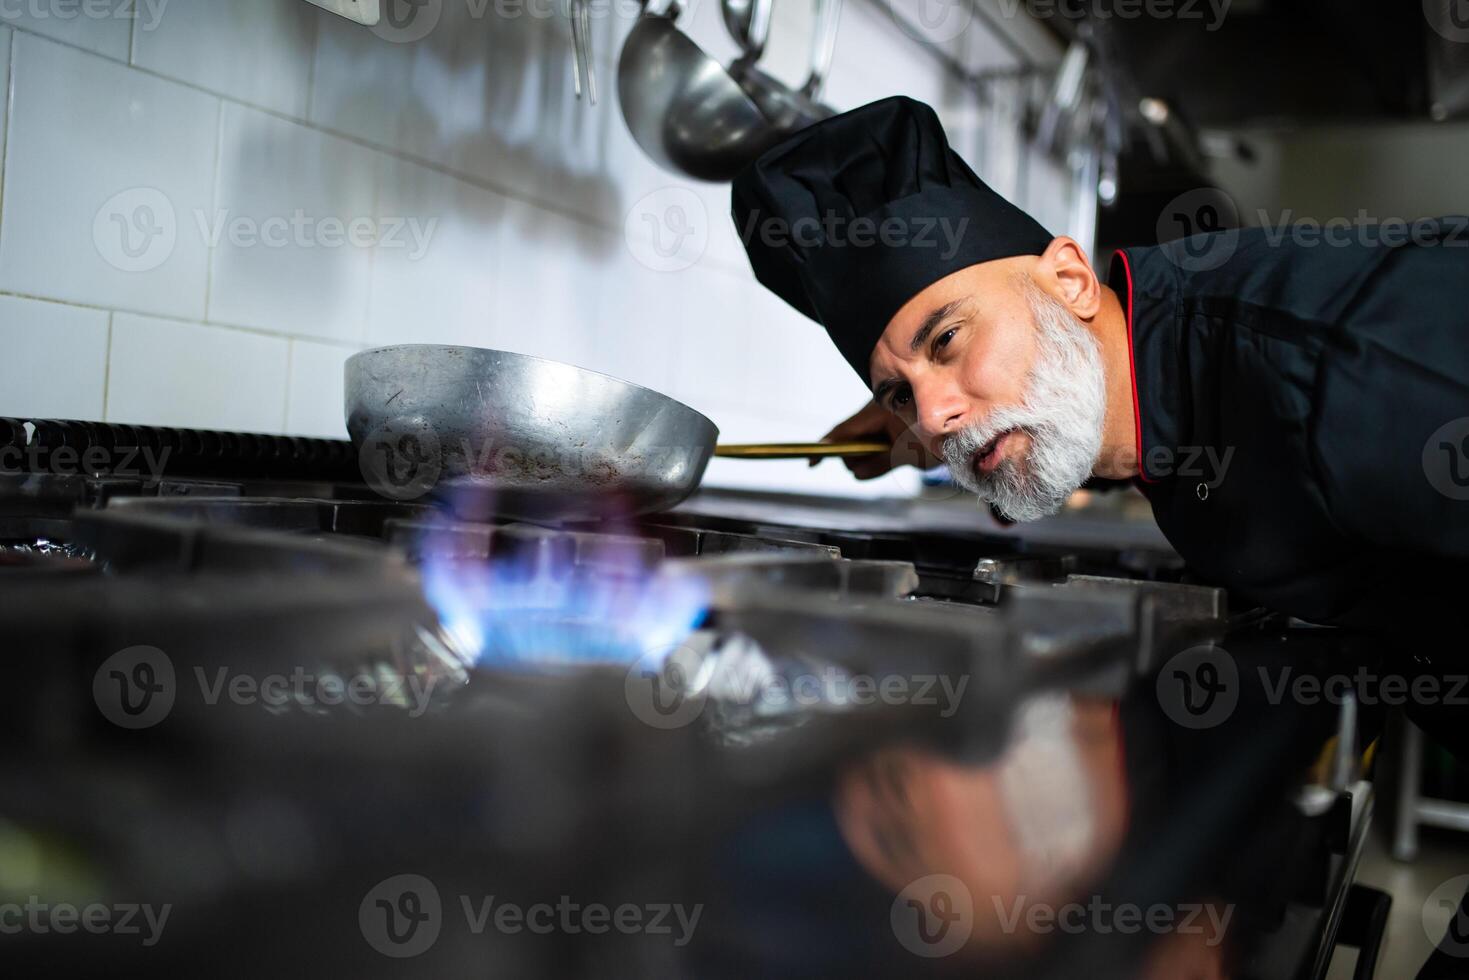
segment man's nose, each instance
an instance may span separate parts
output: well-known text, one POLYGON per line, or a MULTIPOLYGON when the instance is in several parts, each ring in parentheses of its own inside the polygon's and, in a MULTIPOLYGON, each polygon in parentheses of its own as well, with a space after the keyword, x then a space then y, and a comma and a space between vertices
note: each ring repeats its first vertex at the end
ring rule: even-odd
POLYGON ((967 403, 957 385, 940 379, 933 380, 913 386, 917 412, 917 431, 931 453, 940 456, 943 442, 948 436, 962 428, 965 419, 967 403))

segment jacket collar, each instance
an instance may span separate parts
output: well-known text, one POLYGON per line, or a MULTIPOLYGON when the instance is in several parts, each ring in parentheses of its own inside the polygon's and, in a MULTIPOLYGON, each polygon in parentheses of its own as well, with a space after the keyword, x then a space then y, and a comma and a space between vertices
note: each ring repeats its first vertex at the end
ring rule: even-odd
POLYGON ((1119 249, 1112 257, 1108 283, 1121 300, 1126 315, 1139 471, 1138 482, 1144 490, 1172 474, 1186 420, 1182 414, 1183 392, 1187 382, 1178 368, 1178 331, 1180 304, 1178 269, 1158 247, 1119 249))

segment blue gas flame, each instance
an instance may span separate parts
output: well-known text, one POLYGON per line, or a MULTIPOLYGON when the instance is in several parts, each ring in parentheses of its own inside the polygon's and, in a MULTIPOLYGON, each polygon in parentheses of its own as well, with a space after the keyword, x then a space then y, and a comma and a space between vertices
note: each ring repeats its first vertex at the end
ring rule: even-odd
POLYGON ((435 557, 431 547, 422 571, 426 598, 437 612, 445 638, 458 651, 482 665, 530 668, 581 663, 658 664, 699 626, 709 607, 708 587, 699 578, 644 568, 633 558, 585 567, 565 558, 524 557, 481 560, 435 557))

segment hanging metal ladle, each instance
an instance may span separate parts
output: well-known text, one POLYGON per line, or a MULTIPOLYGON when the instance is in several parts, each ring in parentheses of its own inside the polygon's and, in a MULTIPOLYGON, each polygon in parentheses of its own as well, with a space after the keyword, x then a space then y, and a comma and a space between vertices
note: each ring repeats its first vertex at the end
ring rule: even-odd
POLYGON ((625 40, 618 65, 618 92, 623 116, 635 141, 650 158, 666 169, 709 181, 728 181, 748 163, 781 137, 753 100, 718 60, 712 58, 675 25, 682 8, 677 0, 671 0, 665 10, 654 13, 647 5, 625 40))
POLYGON ((682 8, 677 0, 671 0, 665 9, 656 13, 646 7, 624 43, 618 65, 618 92, 624 118, 634 139, 648 156, 665 168, 703 180, 726 181, 785 136, 833 112, 817 100, 831 62, 841 0, 816 0, 816 28, 813 35, 811 75, 800 89, 795 91, 755 67, 768 36, 770 0, 751 0, 748 19, 739 6, 726 11, 726 22, 744 52, 728 69, 707 54, 675 25, 682 8))

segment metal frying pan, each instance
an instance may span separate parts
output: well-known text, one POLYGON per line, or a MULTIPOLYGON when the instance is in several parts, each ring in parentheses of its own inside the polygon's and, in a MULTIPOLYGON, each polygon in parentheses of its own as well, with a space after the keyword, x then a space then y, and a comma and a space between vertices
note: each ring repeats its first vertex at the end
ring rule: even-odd
POLYGON ((818 455, 862 455, 889 450, 882 443, 802 444, 716 447, 718 427, 699 412, 665 395, 622 380, 552 360, 498 350, 436 345, 399 345, 368 350, 349 357, 345 368, 347 425, 367 478, 381 492, 404 499, 419 496, 439 483, 476 489, 494 512, 507 516, 572 520, 667 510, 694 493, 713 454, 753 458, 800 458, 818 455))

